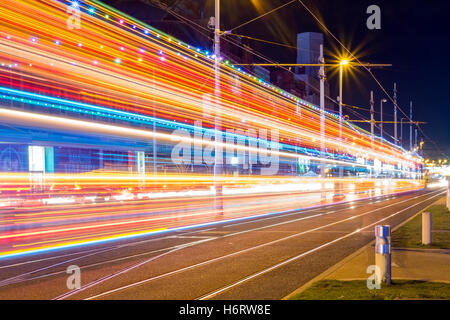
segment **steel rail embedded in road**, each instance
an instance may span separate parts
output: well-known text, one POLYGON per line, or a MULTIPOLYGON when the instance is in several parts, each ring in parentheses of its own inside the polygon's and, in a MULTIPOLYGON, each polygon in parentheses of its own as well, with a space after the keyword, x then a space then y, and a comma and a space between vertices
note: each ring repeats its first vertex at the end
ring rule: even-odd
MULTIPOLYGON (((305 231, 279 239, 265 243, 249 248, 245 249, 222 256, 215 258, 193 265, 189 266, 170 272, 137 282, 99 294, 86 298, 89 300, 101 297, 107 295, 152 281, 159 279, 192 269, 198 267, 215 262, 247 252, 256 249, 293 238, 308 233, 322 229, 347 221, 355 219, 356 217, 360 217, 392 206, 412 200, 413 199, 408 199, 398 202, 379 208, 369 211, 359 215, 347 218, 322 226, 305 231)), ((244 232, 249 232, 262 229, 271 227, 271 225, 263 227, 249 230, 244 232)), ((418 196, 417 198, 429 195, 436 192, 430 192, 430 193, 423 195, 418 196)), ((439 193, 431 198, 440 195, 440 191, 436 191, 439 193)), ((430 198, 418 203, 418 204, 422 203, 430 199, 430 198)), ((405 211, 405 209, 398 212, 397 213, 405 211)), ((297 221, 299 219, 295 219, 293 222, 297 221)), ((417 204, 414 204, 412 207, 416 206, 417 204)), ((239 232, 236 234, 240 234, 243 232, 239 232)), ((233 234, 227 235, 232 236, 233 234)))

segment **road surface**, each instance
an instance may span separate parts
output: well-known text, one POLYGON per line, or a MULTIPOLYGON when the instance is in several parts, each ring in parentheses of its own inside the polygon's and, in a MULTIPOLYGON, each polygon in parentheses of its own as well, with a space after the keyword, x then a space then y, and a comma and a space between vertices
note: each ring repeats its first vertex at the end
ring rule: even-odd
POLYGON ((325 270, 374 239, 374 226, 380 224, 395 226, 442 197, 445 192, 442 188, 417 191, 295 211, 288 213, 183 230, 131 239, 0 260, 0 299, 281 299, 325 270), (65 270, 72 265, 80 266, 81 288, 69 290, 67 286, 68 275, 65 270))

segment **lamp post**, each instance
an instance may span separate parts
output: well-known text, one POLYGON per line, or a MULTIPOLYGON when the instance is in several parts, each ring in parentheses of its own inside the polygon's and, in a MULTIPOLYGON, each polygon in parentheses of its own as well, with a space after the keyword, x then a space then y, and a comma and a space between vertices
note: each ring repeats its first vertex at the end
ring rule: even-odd
POLYGON ((383 103, 388 101, 385 99, 381 99, 380 102, 380 134, 382 140, 383 137, 383 103))
MULTIPOLYGON (((323 65, 319 68, 320 88, 320 122, 321 144, 321 157, 325 159, 325 94, 324 90, 325 80, 325 68, 324 66, 325 62, 323 52, 323 46, 321 43, 320 48, 319 64, 323 65)), ((323 179, 325 176, 325 168, 324 164, 321 165, 320 175, 323 179)))
POLYGON ((222 174, 223 152, 222 148, 218 142, 222 143, 222 138, 220 112, 220 0, 215 0, 214 42, 214 52, 215 62, 214 66, 215 72, 215 105, 216 109, 214 117, 215 140, 216 144, 215 148, 214 167, 213 166, 214 174, 214 185, 215 193, 214 202, 215 208, 221 216, 223 213, 223 205, 222 192, 223 188, 222 183, 217 179, 222 174))
POLYGON ((395 144, 398 145, 398 141, 397 126, 397 87, 395 82, 394 84, 394 136, 395 144))
MULTIPOLYGON (((342 146, 342 100, 343 102, 342 95, 343 95, 342 90, 343 71, 343 67, 348 64, 348 60, 343 59, 340 63, 339 83, 339 140, 342 146)), ((339 177, 343 177, 343 167, 342 164, 339 168, 339 177)))

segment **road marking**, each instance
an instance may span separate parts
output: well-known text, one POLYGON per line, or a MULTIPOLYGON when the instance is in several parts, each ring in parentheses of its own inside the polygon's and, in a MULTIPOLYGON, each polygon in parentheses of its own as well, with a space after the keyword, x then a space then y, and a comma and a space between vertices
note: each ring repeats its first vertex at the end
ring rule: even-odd
POLYGON ((182 239, 187 238, 187 239, 191 238, 198 239, 207 239, 214 238, 216 237, 206 236, 186 236, 188 235, 184 236, 183 235, 177 236, 179 235, 175 235, 173 236, 169 236, 169 238, 180 238, 182 239))
MULTIPOLYGON (((58 265, 63 264, 79 259, 89 256, 90 255, 79 257, 56 264, 40 269, 35 270, 10 278, 4 280, 0 282, 0 286, 18 283, 47 277, 59 274, 65 274, 65 271, 54 272, 34 277, 24 279, 20 279, 20 277, 50 268, 58 265), (15 281, 4 284, 3 285, 3 281, 12 280, 18 278, 19 281, 15 281)), ((190 242, 170 247, 167 247, 151 251, 148 251, 141 253, 108 260, 81 266, 80 268, 88 268, 100 265, 107 263, 111 263, 129 259, 141 256, 149 255, 150 254, 174 249, 182 247, 186 247, 186 244, 196 244, 200 241, 193 241, 195 242, 190 242)), ((102 253, 113 250, 118 248, 110 248, 100 252, 93 253, 95 254, 102 253)), ((123 245, 120 247, 124 247, 123 245)))
POLYGON ((312 249, 295 256, 275 265, 253 274, 238 281, 206 295, 197 299, 199 300, 206 300, 232 288, 250 280, 273 270, 312 253, 339 241, 361 232, 361 231, 379 223, 420 204, 429 200, 435 197, 445 193, 446 192, 441 193, 433 196, 394 213, 388 216, 368 225, 341 237, 335 239, 312 249))
MULTIPOLYGON (((355 217, 352 217, 341 220, 325 225, 285 237, 242 250, 208 260, 192 265, 185 267, 166 273, 146 279, 136 282, 114 289, 86 298, 85 300, 90 300, 104 296, 152 281, 167 277, 175 274, 189 270, 221 260, 244 253, 253 250, 267 246, 276 243, 287 240, 294 237, 312 232, 318 230, 353 219, 355 217)), ((402 201, 379 208, 369 211, 359 215, 359 216, 363 216, 385 208, 412 200, 413 199, 409 198, 402 201)), ((431 194, 435 193, 435 191, 418 196, 420 197, 427 196, 431 194)), ((439 195, 442 191, 440 193, 434 196, 423 201, 422 202, 426 201, 430 199, 439 195)), ((243 232, 239 232, 226 236, 231 236, 235 234, 239 234, 243 232)), ((263 229, 261 228, 256 228, 251 230, 263 229)), ((420 204, 418 203, 412 206, 420 204)), ((279 225, 280 223, 274 224, 279 225)))
POLYGON ((56 297, 51 300, 61 300, 67 298, 87 289, 94 286, 116 277, 122 274, 124 274, 130 271, 150 262, 158 259, 164 256, 177 251, 185 248, 191 246, 208 241, 214 240, 216 238, 209 238, 211 239, 206 239, 193 242, 187 244, 181 245, 179 247, 151 258, 145 260, 124 269, 116 273, 110 274, 103 277, 85 285, 78 289, 70 291, 66 293, 56 297))
MULTIPOLYGON (((128 246, 132 246, 151 241, 178 237, 179 238, 183 238, 182 234, 183 235, 194 233, 221 233, 225 234, 229 232, 223 231, 210 231, 216 228, 208 228, 210 229, 205 229, 181 233, 180 236, 169 236, 161 238, 141 241, 123 245, 115 246, 102 250, 97 253, 102 253, 108 251, 128 246)), ((48 269, 69 262, 91 256, 91 254, 83 256, 68 260, 48 266, 38 269, 10 278, 0 281, 0 286, 6 285, 12 283, 11 281, 17 279, 22 280, 23 276, 31 274, 48 269)), ((291 223, 298 221, 324 215, 322 214, 317 214, 311 216, 303 217, 274 224, 257 228, 250 229, 226 235, 224 237, 232 236, 248 232, 255 231, 259 230, 284 224, 291 223)), ((148 254, 150 252, 143 252, 145 253, 119 258, 114 260, 110 260, 86 266, 83 266, 83 268, 127 259, 142 255, 148 254)), ((23 279, 23 281, 33 280, 34 279, 61 273, 62 272, 55 272, 57 273, 52 273, 33 278, 23 279)), ((319 210, 324 210, 321 208, 317 208, 315 209, 302 211, 302 213, 314 211, 319 210)), ((173 248, 177 248, 179 246, 173 246, 175 247, 163 248, 156 251, 161 251, 168 250, 173 248)), ((334 210, 327 213, 330 213, 345 211, 347 208, 343 208, 340 210, 334 210)), ((300 212, 296 212, 288 215, 297 214, 300 212)), ((264 220, 274 218, 276 217, 265 218, 264 220)), ((207 236, 206 238, 210 238, 213 240, 211 236, 207 236)), ((14 281, 12 282, 16 283, 19 281, 14 281)))
MULTIPOLYGON (((24 276, 48 269, 68 262, 81 259, 92 255, 90 254, 68 260, 38 269, 10 278, 3 280, 0 284, 4 281, 10 281, 16 279, 20 279, 24 276)), ((110 247, 103 250, 101 249, 96 253, 101 253, 116 249, 118 249, 129 246, 134 246, 139 244, 144 243, 166 239, 172 236, 168 236, 166 237, 146 240, 129 243, 110 247)), ((232 236, 240 234, 247 232, 254 231, 283 224, 290 223, 322 215, 322 214, 315 215, 287 221, 258 228, 251 229, 239 232, 233 233, 226 236, 232 236)), ((118 258, 119 259, 105 261, 89 265, 84 267, 94 266, 121 260, 124 260, 138 256, 145 255, 151 253, 151 252, 144 252, 144 253, 118 258)), ((17 281, 14 283, 21 282, 41 278, 55 274, 61 273, 57 272, 31 278, 23 279, 21 281, 17 281)), ((189 234, 193 233, 206 231, 210 230, 214 230, 216 228, 212 228, 208 229, 204 229, 182 233, 179 235, 189 234)), ((152 252, 169 250, 173 248, 177 248, 178 246, 174 246, 175 247, 163 248, 152 252)), ((23 262, 15 265, 37 262, 45 259, 39 259, 39 260, 23 262)), ((306 210, 301 212, 302 213, 314 211, 319 210, 323 210, 323 208, 315 208, 317 209, 306 210)), ((343 209, 335 211, 334 210, 327 213, 332 213, 347 210, 344 207, 343 209)), ((82 254, 86 252, 79 252, 69 255, 82 254)), ((398 203, 401 203, 410 200, 409 198, 405 200, 398 203)), ((299 211, 288 215, 296 214, 300 213, 299 211)), ((413 198, 414 199, 425 195, 421 195, 413 198)), ((14 265, 4 266, 5 267, 15 266, 14 265)), ((180 246, 183 246, 187 244, 181 244, 180 246)), ((192 245, 192 242, 187 243, 192 245)), ((51 257, 46 259, 52 259, 51 257)), ((329 206, 324 206, 325 208, 329 206)), ((431 192, 427 194, 431 194, 431 192)))

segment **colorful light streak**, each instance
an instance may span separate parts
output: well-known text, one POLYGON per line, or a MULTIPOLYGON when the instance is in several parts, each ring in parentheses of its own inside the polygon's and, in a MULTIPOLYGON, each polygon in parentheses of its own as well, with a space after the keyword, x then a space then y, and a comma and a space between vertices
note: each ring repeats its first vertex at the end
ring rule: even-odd
MULTIPOLYGON (((310 105, 312 104, 307 103, 303 103, 304 108, 305 107, 308 107, 315 111, 317 115, 317 107, 310 105)), ((332 141, 332 139, 330 139, 326 142, 332 143, 335 145, 333 146, 338 146, 337 141, 332 141)), ((336 121, 334 121, 334 125, 332 126, 328 126, 329 128, 333 128, 335 134, 336 132, 336 121)), ((349 150, 353 149, 354 150, 358 150, 349 145, 349 146, 346 147, 350 149, 349 150)), ((177 80, 184 79, 186 79, 186 77, 177 77, 177 80)), ((178 67, 180 62, 181 61, 177 61, 177 65, 174 66, 178 67)), ((211 86, 208 87, 210 87, 209 92, 212 92, 211 86)), ((225 88, 224 89, 223 87, 222 92, 226 92, 225 88)), ((267 123, 263 123, 266 126, 271 124, 269 123, 268 125, 267 123)), ((318 139, 317 133, 314 133, 317 135, 313 138, 317 138, 318 139)), ((226 114, 229 116, 233 114, 231 113, 226 114)), ((116 48, 115 52, 120 51, 120 48, 118 51, 116 48)), ((174 45, 171 40, 171 45, 174 45)), ((158 43, 158 45, 161 45, 161 43, 158 43)), ((133 71, 136 71, 136 69, 133 69, 133 71)), ((242 89, 244 89, 244 86, 242 86, 242 89)), ((336 117, 336 115, 333 115, 333 117, 336 117)), ((157 49, 156 50, 154 49, 153 51, 156 51, 157 49)), ((121 58, 117 58, 115 59, 119 59, 121 58)), ((195 65, 192 67, 196 67, 195 65)), ((260 124, 262 124, 261 123, 259 120, 260 124)), ((80 42, 78 43, 83 43, 81 42, 80 42)), ((225 70, 223 71, 228 71, 226 70, 225 70)), ((251 84, 254 85, 254 84, 255 83, 251 84)), ((365 141, 368 142, 368 141, 369 140, 365 141)), ((178 41, 177 44, 179 43, 178 41)), ((277 90, 279 91, 278 88, 277 90)), ((169 39, 168 37, 167 39, 169 39)), ((153 50, 149 50, 151 51, 153 50)), ((116 53, 115 55, 117 55, 116 53)), ((187 46, 186 47, 187 49, 187 46)), ((234 74, 234 71, 233 72, 234 74)), ((248 90, 247 91, 248 93, 248 90)), ((254 94, 253 95, 254 97, 254 94)), ((292 128, 291 129, 292 131, 292 128)), ((301 136, 301 133, 300 134, 301 136)))
MULTIPOLYGON (((241 138, 240 132, 250 129, 280 130, 279 150, 263 150, 291 162, 294 167, 308 161, 331 167, 341 165, 352 168, 377 171, 376 161, 382 162, 391 177, 415 174, 421 159, 384 140, 376 139, 373 143, 369 133, 343 120, 343 142, 339 141, 339 116, 326 111, 325 138, 326 158, 320 158, 320 111, 318 107, 294 96, 238 68, 222 57, 211 56, 209 51, 187 44, 97 1, 34 1, 18 0, 0 2, 0 122, 13 126, 99 137, 98 146, 102 146, 102 140, 112 136, 134 141, 155 141, 169 145, 181 140, 193 145, 230 147, 250 153, 261 152, 259 148, 172 134, 175 129, 184 128, 192 133, 198 120, 202 119, 203 133, 214 133, 215 115, 220 115, 224 137, 241 138), (80 30, 68 30, 66 5, 78 6, 83 12, 80 30), (214 62, 220 60, 220 97, 214 97, 214 62), (224 131, 231 128, 234 133, 224 131)), ((5 212, 0 224, 4 231, 0 236, 0 256, 8 257, 152 234, 281 213, 322 204, 415 190, 422 187, 420 180, 406 179, 382 180, 351 177, 342 179, 295 177, 281 173, 277 176, 226 175, 214 177, 210 174, 150 172, 143 175, 103 170, 83 173, 45 173, 41 176, 26 172, 0 172, 0 209, 5 212), (218 181, 223 185, 224 211, 218 222, 218 213, 211 199, 217 194, 213 184, 218 181)), ((126 166, 134 160, 127 152, 120 161, 126 166)), ((105 153, 119 162, 118 155, 105 153)), ((58 146, 59 141, 52 141, 53 145, 58 146)))

